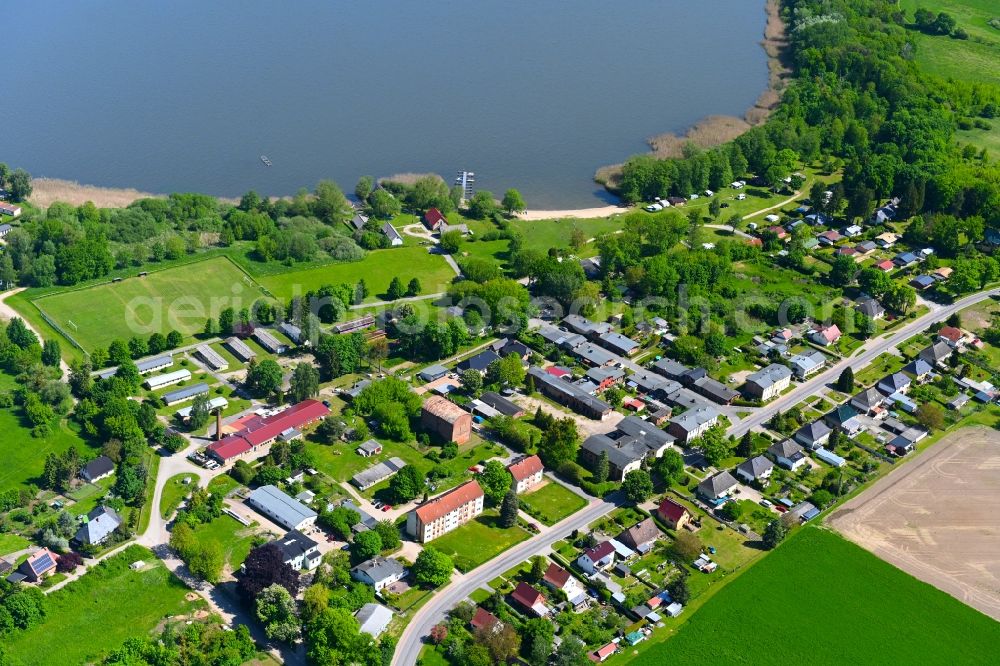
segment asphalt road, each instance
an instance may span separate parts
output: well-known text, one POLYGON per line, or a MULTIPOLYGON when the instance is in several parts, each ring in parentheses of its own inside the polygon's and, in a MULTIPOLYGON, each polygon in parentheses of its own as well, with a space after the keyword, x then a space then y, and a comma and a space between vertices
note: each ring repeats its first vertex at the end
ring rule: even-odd
MULTIPOLYGON (((583 510, 513 548, 469 573, 455 576, 447 586, 438 591, 432 599, 415 614, 401 636, 392 662, 392 666, 410 666, 416 664, 425 637, 433 626, 443 620, 448 610, 494 578, 533 556, 544 552, 555 542, 566 537, 575 529, 581 529, 622 504, 621 498, 617 494, 605 500, 595 500, 583 510)), ((776 413, 794 405, 823 386, 836 380, 842 370, 849 365, 856 371, 868 364, 879 355, 889 350, 930 326, 971 305, 1000 294, 1000 289, 993 289, 965 297, 950 305, 933 306, 931 311, 898 329, 889 336, 869 341, 856 356, 838 361, 781 397, 761 408, 731 428, 728 434, 738 436, 750 429, 764 424, 776 413)))
POLYGON ((583 529, 591 523, 622 504, 623 500, 618 492, 606 499, 594 499, 587 507, 535 536, 515 546, 489 562, 468 573, 454 576, 449 584, 435 593, 434 597, 416 613, 400 637, 392 664, 398 666, 415 664, 423 645, 422 637, 427 636, 433 626, 444 620, 447 612, 471 593, 497 576, 534 556, 543 552, 553 543, 570 535, 574 530, 583 529))

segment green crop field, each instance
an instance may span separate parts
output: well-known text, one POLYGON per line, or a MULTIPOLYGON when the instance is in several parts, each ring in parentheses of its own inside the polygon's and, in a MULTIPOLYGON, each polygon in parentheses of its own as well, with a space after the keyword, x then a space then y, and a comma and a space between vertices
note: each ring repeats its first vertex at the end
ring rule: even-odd
POLYGON ((383 297, 393 277, 399 277, 405 286, 413 276, 419 278, 424 294, 445 291, 455 274, 442 256, 429 253, 426 247, 419 246, 403 247, 372 251, 362 261, 346 263, 334 263, 312 268, 258 277, 259 282, 279 298, 287 299, 294 295, 303 295, 324 285, 345 283, 353 285, 363 278, 369 290, 368 301, 377 301, 383 297))
POLYGON ((152 631, 166 616, 178 615, 204 605, 204 601, 188 602, 183 598, 190 590, 177 578, 146 548, 131 546, 123 552, 107 560, 77 580, 47 596, 46 615, 37 625, 26 631, 15 631, 4 636, 4 644, 12 663, 35 664, 79 664, 97 662, 103 653, 119 647, 127 638, 152 631), (146 562, 146 568, 140 571, 131 571, 128 564, 139 560, 146 562))
POLYGON ((61 454, 73 444, 83 456, 90 456, 87 443, 68 426, 56 419, 52 424, 50 434, 43 438, 32 437, 30 429, 23 426, 16 409, 0 409, 0 452, 0 457, 4 461, 0 473, 0 492, 13 488, 23 487, 29 483, 37 483, 43 471, 45 458, 48 453, 61 454))
POLYGON ((522 495, 518 498, 525 506, 526 512, 548 526, 556 523, 586 506, 587 502, 580 496, 556 482, 550 481, 537 490, 522 495))
MULTIPOLYGON (((833 533, 810 525, 792 536, 788 541, 722 589, 691 616, 675 635, 662 643, 654 643, 660 634, 654 633, 652 642, 639 644, 640 656, 630 662, 639 665, 716 663, 737 664, 953 664, 994 663, 1000 659, 1000 624, 940 591, 895 568, 833 533)), ((631 649, 613 660, 619 662, 631 654, 631 649)))
POLYGON ((203 261, 153 272, 144 277, 130 277, 118 283, 108 283, 80 290, 66 291, 36 299, 33 303, 44 312, 87 350, 106 346, 116 338, 127 339, 135 335, 147 336, 153 332, 165 333, 174 328, 189 337, 201 331, 208 316, 217 314, 226 307, 248 307, 265 294, 228 258, 217 257, 203 261))

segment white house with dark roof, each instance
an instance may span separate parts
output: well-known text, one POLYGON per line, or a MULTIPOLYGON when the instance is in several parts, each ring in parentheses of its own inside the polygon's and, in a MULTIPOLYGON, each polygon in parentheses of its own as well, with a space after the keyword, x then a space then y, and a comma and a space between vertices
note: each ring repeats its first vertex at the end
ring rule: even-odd
POLYGON ((702 481, 697 487, 697 494, 704 499, 710 501, 714 501, 726 496, 734 488, 740 484, 728 471, 722 471, 702 481))
POLYGON ((742 392, 749 398, 764 401, 772 399, 788 388, 791 382, 792 372, 788 367, 780 364, 771 364, 762 369, 747 376, 742 392))
POLYGON ((802 380, 814 374, 823 368, 827 360, 826 356, 817 350, 798 354, 789 359, 790 365, 794 374, 798 379, 802 380))
POLYGON ((754 456, 739 464, 736 469, 736 475, 748 483, 768 479, 772 474, 774 465, 769 459, 763 456, 754 456))
POLYGON ((297 530, 291 530, 282 537, 272 542, 282 553, 284 563, 297 570, 313 570, 319 565, 322 559, 322 555, 319 550, 319 543, 297 530))
POLYGON ((112 475, 115 471, 115 466, 113 462, 109 457, 102 455, 84 465, 80 472, 80 476, 85 480, 92 483, 112 475))
POLYGON ((804 446, 812 450, 818 448, 828 442, 833 429, 822 420, 817 421, 804 425, 797 430, 794 436, 795 440, 804 446))
POLYGON ((357 565, 350 570, 350 574, 353 579, 373 587, 376 593, 407 576, 407 570, 397 559, 378 556, 357 565))
MULTIPOLYGON (((767 453, 772 456, 777 464, 786 469, 794 471, 807 463, 807 459, 803 447, 791 440, 782 440, 784 441, 774 443, 768 448, 767 453)), ((829 435, 829 429, 827 429, 827 438, 829 435)))

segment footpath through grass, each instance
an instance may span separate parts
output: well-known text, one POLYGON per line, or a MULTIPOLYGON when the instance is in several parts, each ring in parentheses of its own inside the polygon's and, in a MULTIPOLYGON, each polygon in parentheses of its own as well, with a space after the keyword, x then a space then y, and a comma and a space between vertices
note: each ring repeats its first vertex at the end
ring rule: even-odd
MULTIPOLYGON (((830 531, 811 526, 800 529, 776 550, 717 593, 682 626, 675 636, 663 643, 638 645, 640 656, 630 662, 640 666, 680 663, 771 664, 950 664, 997 663, 1000 659, 1000 623, 888 564, 830 531)), ((613 659, 620 663, 633 654, 632 648, 613 659)))
POLYGON ((45 619, 26 632, 17 631, 4 635, 4 643, 13 663, 34 664, 73 664, 94 663, 104 653, 121 645, 126 638, 152 631, 166 616, 181 614, 204 605, 203 601, 187 602, 184 597, 190 590, 176 577, 147 549, 133 545, 121 553, 103 562, 80 578, 48 596, 45 619), (141 571, 130 571, 129 564, 139 560, 146 562, 141 571))

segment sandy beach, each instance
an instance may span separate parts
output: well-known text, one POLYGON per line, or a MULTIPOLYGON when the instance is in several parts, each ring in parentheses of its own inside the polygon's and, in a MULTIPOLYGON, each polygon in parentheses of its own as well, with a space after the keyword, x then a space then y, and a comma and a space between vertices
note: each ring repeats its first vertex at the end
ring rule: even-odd
POLYGON ((587 219, 594 218, 601 218, 623 213, 630 209, 615 205, 609 205, 600 207, 577 209, 551 210, 528 210, 517 215, 519 219, 531 221, 536 220, 545 220, 569 218, 587 219))

